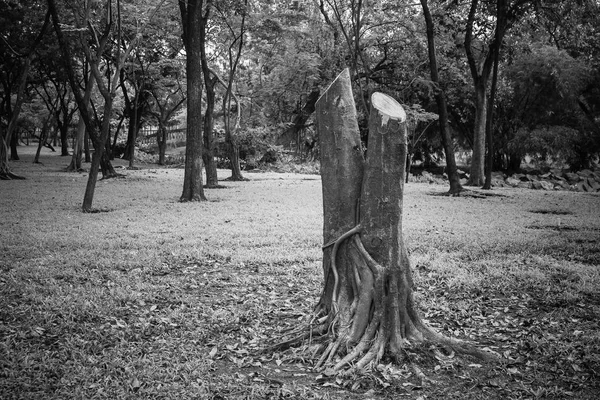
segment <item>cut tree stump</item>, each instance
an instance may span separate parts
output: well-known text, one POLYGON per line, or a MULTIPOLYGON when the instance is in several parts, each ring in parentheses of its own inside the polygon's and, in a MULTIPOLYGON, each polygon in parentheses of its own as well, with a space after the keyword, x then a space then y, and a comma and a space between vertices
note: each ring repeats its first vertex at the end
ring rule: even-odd
POLYGON ((298 329, 279 345, 283 347, 295 344, 308 338, 314 343, 318 343, 316 368, 327 368, 333 373, 350 367, 360 369, 387 357, 398 363, 403 357, 403 349, 415 343, 429 342, 483 358, 494 357, 460 341, 442 336, 425 325, 420 317, 413 299, 413 285, 409 260, 402 236, 402 206, 407 148, 406 115, 401 105, 385 94, 375 92, 371 97, 368 146, 366 161, 361 144, 349 72, 346 68, 336 79, 316 103, 316 124, 320 139, 324 218, 323 234, 324 238, 323 255, 324 287, 313 317, 306 327, 298 329))

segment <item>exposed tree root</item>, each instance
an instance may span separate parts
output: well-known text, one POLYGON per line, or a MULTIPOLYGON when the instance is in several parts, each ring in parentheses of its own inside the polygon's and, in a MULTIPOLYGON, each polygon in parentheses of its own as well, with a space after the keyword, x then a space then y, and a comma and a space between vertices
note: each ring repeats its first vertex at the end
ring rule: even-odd
POLYGON ((203 187, 207 189, 227 189, 228 187, 223 185, 215 184, 217 185, 211 184, 205 184, 203 187))
POLYGON ((227 178, 226 177, 225 181, 232 181, 241 182, 250 181, 250 179, 243 177, 231 176, 227 178))
POLYGON ((2 171, 4 172, 0 172, 0 180, 25 180, 26 178, 15 174, 9 171, 2 171))
MULTIPOLYGON (((279 350, 300 345, 304 343, 321 343, 314 369, 335 373, 348 369, 365 369, 372 363, 376 364, 386 356, 398 362, 404 360, 413 364, 406 356, 406 350, 419 343, 428 345, 441 346, 450 351, 488 361, 497 359, 497 355, 478 349, 469 343, 440 334, 424 324, 417 311, 413 300, 412 289, 402 274, 400 279, 395 279, 389 267, 379 265, 366 250, 360 238, 361 227, 359 224, 322 248, 333 247, 330 257, 334 282, 332 291, 331 306, 330 310, 318 310, 310 321, 297 329, 284 334, 285 339, 270 347, 279 350), (354 266, 354 277, 352 287, 354 297, 349 301, 340 302, 340 278, 336 261, 337 254, 343 244, 352 255, 351 259, 354 266)), ((415 364, 415 374, 425 381, 424 375, 415 364)), ((439 350, 433 350, 441 357, 439 350)))
POLYGON ((107 173, 105 176, 104 174, 100 180, 105 180, 117 178, 126 178, 126 175, 124 174, 120 174, 115 172, 113 173, 107 173))

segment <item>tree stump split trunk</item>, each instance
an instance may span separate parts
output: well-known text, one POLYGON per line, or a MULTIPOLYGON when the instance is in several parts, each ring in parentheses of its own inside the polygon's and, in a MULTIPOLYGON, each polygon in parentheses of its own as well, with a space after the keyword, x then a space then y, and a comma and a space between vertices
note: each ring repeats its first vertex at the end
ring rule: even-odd
MULTIPOLYGON (((317 368, 329 368, 335 372, 350 366, 359 369, 378 362, 385 355, 397 362, 402 358, 402 349, 410 342, 432 341, 460 350, 469 348, 461 342, 444 337, 434 332, 422 322, 413 300, 413 285, 409 260, 402 236, 402 206, 407 148, 406 115, 401 105, 385 94, 375 92, 371 97, 367 159, 363 156, 349 74, 347 68, 336 78, 316 104, 317 129, 320 136, 324 218, 323 266, 325 283, 315 314, 308 327, 308 332, 279 344, 290 345, 309 336, 319 343, 317 368)), ((467 351, 474 355, 480 355, 480 351, 467 351)))

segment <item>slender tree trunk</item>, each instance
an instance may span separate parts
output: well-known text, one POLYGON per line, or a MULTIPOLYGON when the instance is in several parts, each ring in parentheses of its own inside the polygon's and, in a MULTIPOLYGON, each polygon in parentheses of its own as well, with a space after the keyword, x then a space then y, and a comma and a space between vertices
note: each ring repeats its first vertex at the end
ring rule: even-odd
MULTIPOLYGON (((29 47, 27 56, 25 58, 25 63, 22 70, 17 91, 16 101, 9 119, 8 126, 5 132, 0 132, 2 139, 0 154, 0 179, 25 179, 12 173, 9 166, 8 159, 8 146, 10 146, 13 159, 19 160, 16 148, 16 144, 13 146, 13 136, 24 99, 25 90, 31 65, 34 55, 34 51, 44 35, 49 24, 50 18, 50 11, 47 11, 45 17, 43 25, 40 31, 35 39, 29 47)), ((7 92, 7 101, 10 107, 11 98, 7 92)))
POLYGON ((48 136, 48 130, 49 132, 52 117, 51 113, 46 119, 44 123, 44 125, 40 133, 39 138, 38 146, 36 152, 33 163, 39 163, 39 159, 42 147, 43 147, 46 140, 48 136))
POLYGON ((25 179, 25 178, 12 173, 9 167, 8 147, 5 138, 5 134, 2 130, 2 128, 0 125, 0 180, 25 179))
POLYGON ((85 123, 81 117, 78 122, 76 135, 71 161, 68 167, 67 166, 67 171, 72 172, 78 172, 82 170, 83 143, 85 136, 85 123))
POLYGON ((179 2, 182 21, 184 44, 186 49, 187 95, 188 107, 185 163, 183 191, 179 201, 201 201, 206 200, 202 183, 202 170, 203 166, 202 155, 202 113, 201 109, 202 91, 202 70, 200 66, 201 60, 200 48, 202 44, 200 37, 200 22, 202 18, 202 0, 188 0, 188 2, 179 2))
POLYGON ((497 83, 498 67, 498 57, 496 57, 494 61, 491 90, 490 91, 490 96, 488 104, 486 123, 486 140, 487 146, 485 176, 485 181, 483 185, 483 189, 489 190, 491 187, 492 174, 494 165, 494 155, 493 132, 493 121, 494 103, 497 83))
POLYGON ((134 122, 133 127, 133 131, 128 134, 128 144, 129 146, 127 155, 129 162, 128 169, 134 169, 135 157, 135 147, 139 131, 140 123, 140 117, 141 111, 139 105, 139 92, 140 91, 136 90, 134 98, 134 103, 133 118, 134 122))
POLYGON ((240 162, 239 147, 236 142, 229 130, 227 133, 226 140, 228 148, 228 154, 231 166, 231 176, 228 180, 235 181, 243 181, 247 180, 243 177, 240 166, 240 162))
POLYGON ((84 131, 84 158, 86 163, 90 163, 91 161, 90 145, 89 130, 86 128, 84 131))
POLYGON ((167 134, 166 128, 162 122, 163 121, 159 121, 159 127, 157 133, 157 143, 159 152, 159 156, 158 165, 164 165, 165 159, 166 148, 167 140, 167 134))
MULTIPOLYGON (((68 151, 68 117, 67 113, 65 113, 65 119, 63 123, 59 124, 58 129, 59 127, 61 146, 61 156, 68 156, 70 155, 68 151)), ((58 117, 57 120, 58 122, 58 117)))
POLYGON ((470 171, 470 175, 468 185, 475 186, 482 186, 484 183, 485 173, 484 169, 485 159, 486 131, 487 103, 486 82, 488 78, 482 79, 475 84, 475 119, 473 131, 473 148, 470 171))
POLYGON ((506 22, 506 0, 497 0, 497 23, 495 33, 495 45, 492 50, 493 52, 493 61, 492 82, 487 113, 486 128, 487 152, 485 181, 482 189, 491 189, 491 183, 494 164, 493 122, 494 105, 497 87, 499 60, 500 49, 502 40, 501 33, 505 26, 506 22))
POLYGON ((14 132, 11 136, 10 146, 10 150, 11 154, 10 159, 16 161, 20 160, 19 156, 18 155, 18 136, 17 132, 14 132))
MULTIPOLYGON (((85 146, 85 162, 89 162, 89 156, 88 135, 87 135, 85 122, 81 112, 80 115, 77 128, 77 132, 71 162, 66 171, 82 171, 82 154, 85 146)), ((90 104, 90 100, 92 91, 95 84, 95 80, 92 74, 87 72, 87 68, 84 68, 84 76, 87 76, 87 81, 83 98, 83 102, 88 108, 87 114, 91 115, 90 104)), ((84 66, 88 66, 87 62, 84 66)))
POLYGON ((438 113, 439 117, 438 122, 446 159, 447 172, 450 185, 449 194, 459 194, 462 188, 458 174, 451 134, 449 124, 448 110, 444 91, 440 86, 434 31, 434 26, 428 5, 427 0, 420 0, 423 10, 426 23, 426 28, 431 79, 438 86, 438 90, 436 94, 436 101, 438 108, 438 113))
POLYGON ((210 78, 205 76, 210 73, 207 68, 203 72, 206 91, 206 109, 204 119, 204 151, 203 156, 206 172, 206 187, 211 188, 219 187, 217 172, 217 168, 215 154, 217 142, 215 139, 214 130, 215 89, 215 86, 218 81, 216 77, 210 78))
MULTIPOLYGON (((0 141, 1 139, 0 148, 0 180, 7 180, 11 179, 10 174, 11 174, 9 166, 8 153, 8 149, 5 141, 4 132, 0 132, 0 141)), ((0 131, 3 130, 0 123, 0 131)))

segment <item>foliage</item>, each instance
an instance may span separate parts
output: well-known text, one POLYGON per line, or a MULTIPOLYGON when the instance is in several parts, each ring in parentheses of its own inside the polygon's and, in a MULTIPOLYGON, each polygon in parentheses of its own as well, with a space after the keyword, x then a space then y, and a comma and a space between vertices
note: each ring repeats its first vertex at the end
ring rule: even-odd
POLYGON ((568 127, 552 125, 554 126, 539 126, 531 130, 524 129, 520 129, 509 144, 509 148, 513 151, 532 156, 535 161, 541 165, 551 165, 555 162, 561 163, 576 159, 577 155, 575 151, 578 132, 574 129, 568 127))
POLYGON ((533 47, 530 53, 517 57, 506 73, 512 84, 512 92, 509 99, 513 111, 511 124, 518 127, 517 132, 510 145, 514 149, 519 149, 522 155, 528 152, 539 155, 543 161, 549 156, 559 159, 577 169, 589 166, 590 157, 600 150, 598 139, 594 141, 594 128, 583 111, 580 104, 583 94, 594 81, 589 65, 584 61, 575 59, 565 52, 549 46, 533 47))

